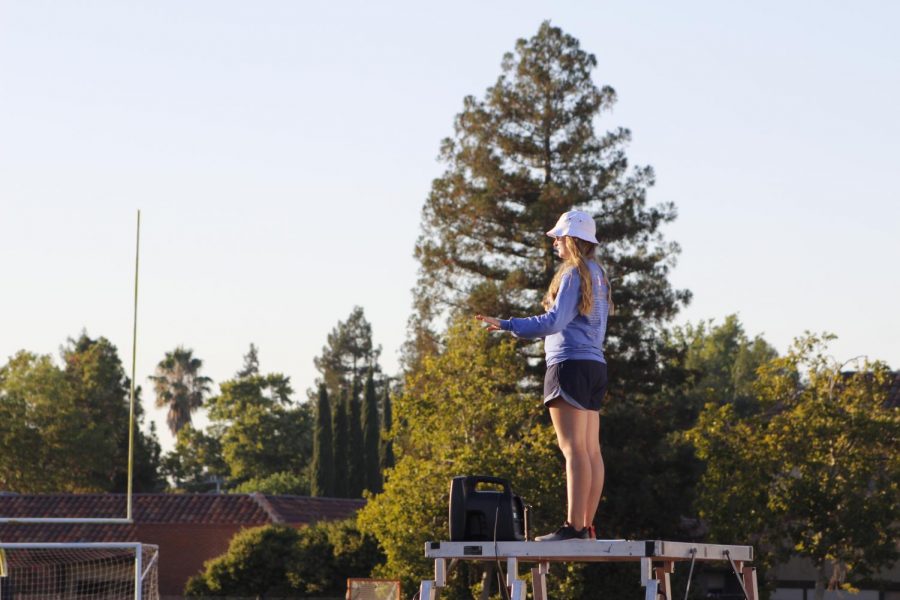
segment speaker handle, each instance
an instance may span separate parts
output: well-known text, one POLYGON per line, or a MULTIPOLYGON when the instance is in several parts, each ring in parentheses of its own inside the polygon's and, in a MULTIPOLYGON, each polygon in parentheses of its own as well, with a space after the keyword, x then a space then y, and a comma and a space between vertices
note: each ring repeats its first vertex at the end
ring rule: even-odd
POLYGON ((511 496, 512 493, 510 484, 507 479, 491 476, 482 476, 476 475, 469 478, 473 484, 473 489, 479 483, 495 483, 502 486, 504 495, 511 496))

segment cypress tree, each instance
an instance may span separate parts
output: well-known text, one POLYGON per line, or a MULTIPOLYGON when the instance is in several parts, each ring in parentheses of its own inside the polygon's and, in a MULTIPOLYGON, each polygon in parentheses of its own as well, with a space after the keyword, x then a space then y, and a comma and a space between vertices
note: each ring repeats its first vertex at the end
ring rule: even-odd
POLYGON ((314 442, 311 481, 311 496, 334 496, 334 454, 332 430, 332 417, 330 403, 325 385, 320 383, 316 408, 316 425, 314 433, 314 442))
POLYGON ((333 445, 333 488, 335 497, 348 497, 349 474, 348 469, 348 418, 346 394, 342 394, 336 403, 332 421, 333 445))
POLYGON ((365 488, 374 493, 381 492, 382 485, 379 454, 380 444, 380 427, 376 393, 373 370, 369 370, 366 380, 362 418, 363 439, 365 470, 365 488))
POLYGON ((380 454, 380 476, 383 476, 385 470, 393 467, 395 462, 392 445, 392 441, 389 437, 392 426, 392 409, 389 386, 385 385, 382 401, 382 420, 380 454))
POLYGON ((353 498, 361 497, 366 481, 363 432, 362 433, 360 391, 358 382, 354 381, 351 395, 348 401, 348 437, 350 450, 348 456, 348 497, 353 498))

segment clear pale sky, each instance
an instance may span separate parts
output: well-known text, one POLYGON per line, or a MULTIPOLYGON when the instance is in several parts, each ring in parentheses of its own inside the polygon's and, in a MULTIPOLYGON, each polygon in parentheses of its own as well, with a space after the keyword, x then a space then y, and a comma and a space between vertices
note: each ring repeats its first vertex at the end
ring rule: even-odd
POLYGON ((130 370, 135 213, 143 210, 137 378, 166 448, 170 443, 162 411, 155 411, 148 377, 165 352, 183 343, 205 362, 205 373, 218 382, 234 375, 251 341, 259 346, 262 370, 289 374, 299 399, 317 376, 312 363, 332 326, 363 305, 387 372, 396 373, 416 272, 412 252, 429 183, 443 170, 435 157, 466 94, 481 96, 499 75, 501 56, 548 19, 574 36, 599 59, 594 80, 617 89, 619 102, 597 128, 629 127, 632 131, 631 162, 655 167, 658 181, 649 199, 676 203, 680 216, 664 233, 684 248, 671 282, 695 294, 678 323, 738 313, 749 335, 761 334, 781 351, 803 330, 834 332, 834 357, 871 356, 900 369, 900 240, 900 115, 900 2, 876 1, 650 2, 337 2, 190 0, 60 2, 37 0, 0 1, 0 362, 20 349, 55 355, 66 339, 82 332, 111 339, 130 370))

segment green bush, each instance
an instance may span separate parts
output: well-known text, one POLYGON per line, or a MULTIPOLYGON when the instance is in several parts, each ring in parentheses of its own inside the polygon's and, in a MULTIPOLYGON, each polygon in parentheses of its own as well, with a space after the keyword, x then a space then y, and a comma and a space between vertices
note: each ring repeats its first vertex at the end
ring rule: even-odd
POLYGON ((184 591, 186 596, 239 597, 316 597, 345 595, 347 577, 366 577, 383 558, 374 539, 359 532, 353 519, 343 521, 317 523, 298 530, 290 527, 270 525, 242 531, 234 537, 226 554, 206 562, 204 571, 189 580, 184 591))

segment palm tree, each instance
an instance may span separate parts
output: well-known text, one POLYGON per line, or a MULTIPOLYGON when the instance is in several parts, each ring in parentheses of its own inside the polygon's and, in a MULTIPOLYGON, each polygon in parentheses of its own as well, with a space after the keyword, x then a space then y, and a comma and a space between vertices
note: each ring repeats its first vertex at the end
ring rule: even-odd
POLYGON ((156 394, 156 408, 168 407, 167 425, 174 436, 185 426, 191 423, 191 413, 202 405, 204 396, 210 391, 211 378, 199 375, 199 371, 202 366, 202 359, 193 357, 192 350, 179 345, 174 351, 166 353, 165 358, 157 364, 155 374, 149 377, 154 383, 154 390, 156 394))

